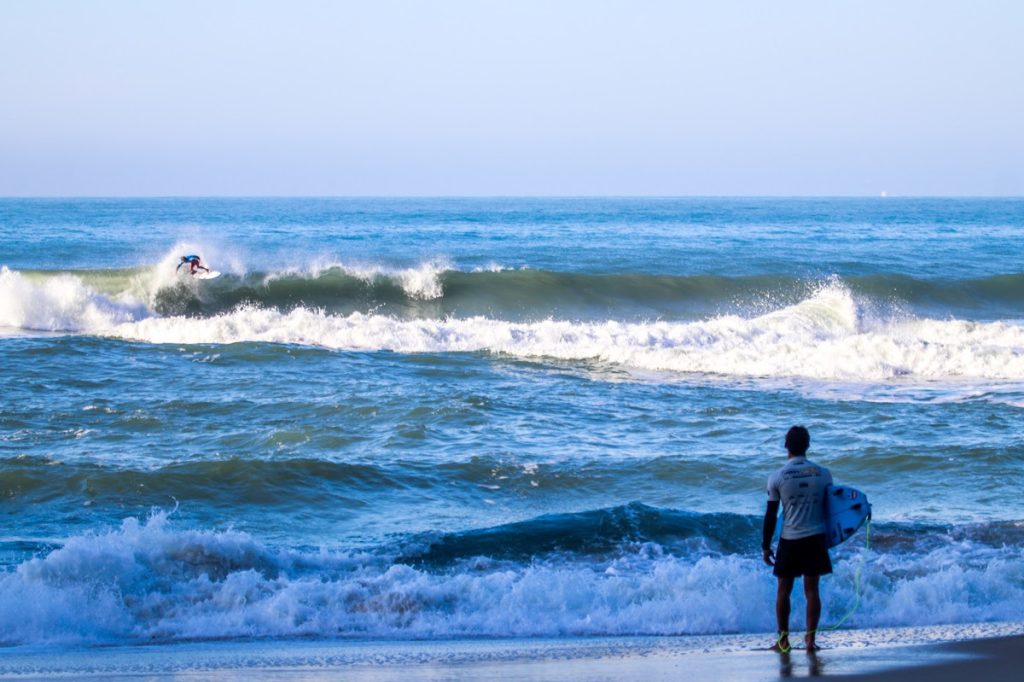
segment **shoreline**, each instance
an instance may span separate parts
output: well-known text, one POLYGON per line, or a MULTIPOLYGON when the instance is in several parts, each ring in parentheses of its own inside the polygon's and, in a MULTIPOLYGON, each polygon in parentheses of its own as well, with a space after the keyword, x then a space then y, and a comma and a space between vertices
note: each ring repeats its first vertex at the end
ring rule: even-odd
POLYGON ((218 641, 78 647, 28 645, 0 649, 0 679, 35 680, 62 677, 135 680, 207 679, 258 682, 286 679, 336 679, 340 674, 371 680, 590 680, 601 679, 646 682, 663 679, 715 680, 722 679, 752 682, 790 677, 835 676, 841 679, 886 682, 905 679, 912 669, 926 671, 930 680, 960 680, 970 675, 974 682, 1003 679, 1024 664, 1024 622, 1012 623, 855 630, 833 633, 822 643, 829 647, 812 656, 798 648, 785 656, 766 650, 771 634, 669 637, 443 640, 280 640, 218 641))

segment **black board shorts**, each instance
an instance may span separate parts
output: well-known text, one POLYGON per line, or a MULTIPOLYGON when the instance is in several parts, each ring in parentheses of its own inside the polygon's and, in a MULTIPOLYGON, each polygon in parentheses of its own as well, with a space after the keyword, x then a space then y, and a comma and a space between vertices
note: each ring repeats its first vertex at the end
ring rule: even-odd
POLYGON ((803 576, 815 576, 833 573, 824 533, 794 540, 780 539, 777 550, 773 572, 774 576, 792 578, 803 576))

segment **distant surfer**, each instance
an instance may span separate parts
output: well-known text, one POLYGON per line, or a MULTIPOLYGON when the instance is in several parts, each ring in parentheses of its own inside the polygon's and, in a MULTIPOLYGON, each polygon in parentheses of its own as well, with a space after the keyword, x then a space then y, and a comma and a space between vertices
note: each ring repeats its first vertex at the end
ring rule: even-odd
POLYGON ((200 269, 206 272, 210 272, 210 270, 202 265, 200 257, 196 255, 181 256, 181 260, 176 269, 176 273, 184 265, 189 264, 189 273, 194 276, 200 269))
POLYGON ((805 456, 810 443, 809 431, 804 426, 794 426, 786 433, 785 444, 788 455, 786 464, 770 476, 767 487, 768 499, 763 526, 763 561, 774 568, 773 573, 777 578, 776 614, 779 633, 773 649, 784 653, 790 650, 789 635, 790 597, 797 577, 802 577, 806 604, 806 628, 805 642, 808 653, 816 651, 815 637, 821 613, 819 576, 833 572, 825 534, 825 489, 832 484, 832 475, 826 468, 810 462, 805 456), (771 549, 780 503, 783 511, 783 524, 777 554, 771 549))

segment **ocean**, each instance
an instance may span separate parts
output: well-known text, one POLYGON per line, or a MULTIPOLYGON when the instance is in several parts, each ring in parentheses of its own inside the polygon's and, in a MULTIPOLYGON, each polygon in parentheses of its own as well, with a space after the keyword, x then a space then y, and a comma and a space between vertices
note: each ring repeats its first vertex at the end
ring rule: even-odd
MULTIPOLYGON (((0 647, 175 645, 229 640, 245 642, 743 635, 774 632, 774 578, 759 556, 766 477, 784 462, 783 436, 793 423, 811 431, 810 457, 868 495, 874 510, 872 526, 833 551, 835 574, 823 580, 824 623, 855 629, 1021 622, 1024 613, 1024 199, 846 199, 676 198, 196 199, 0 199, 0 647), (222 276, 197 281, 174 270, 186 253, 196 253, 222 276)), ((796 596, 793 628, 802 627, 802 596, 796 596)))

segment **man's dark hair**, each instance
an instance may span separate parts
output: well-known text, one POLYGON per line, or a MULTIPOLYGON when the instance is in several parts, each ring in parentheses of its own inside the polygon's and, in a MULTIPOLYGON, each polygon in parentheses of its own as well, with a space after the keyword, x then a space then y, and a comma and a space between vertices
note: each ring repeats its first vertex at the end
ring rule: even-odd
POLYGON ((786 435, 785 442, 785 446, 788 452, 799 457, 805 455, 810 443, 810 438, 808 430, 803 425, 795 425, 790 428, 786 435))

